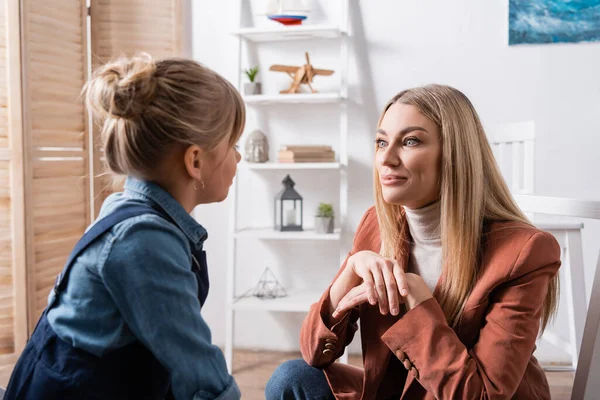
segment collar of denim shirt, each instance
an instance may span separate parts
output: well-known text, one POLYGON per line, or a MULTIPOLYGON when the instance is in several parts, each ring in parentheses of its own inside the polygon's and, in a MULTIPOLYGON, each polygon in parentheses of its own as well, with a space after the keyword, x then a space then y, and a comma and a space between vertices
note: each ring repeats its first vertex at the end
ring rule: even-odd
POLYGON ((181 204, 159 185, 153 182, 137 179, 132 177, 128 177, 124 185, 125 194, 134 197, 148 198, 162 208, 184 233, 196 247, 196 250, 202 249, 203 244, 208 236, 206 229, 201 225, 185 210, 181 204))

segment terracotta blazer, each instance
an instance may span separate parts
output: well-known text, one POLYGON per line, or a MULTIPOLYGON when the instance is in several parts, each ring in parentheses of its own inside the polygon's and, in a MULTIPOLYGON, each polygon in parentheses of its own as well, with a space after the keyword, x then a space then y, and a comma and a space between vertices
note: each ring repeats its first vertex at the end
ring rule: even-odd
MULTIPOLYGON (((540 325, 541 310, 549 282, 558 271, 560 264, 560 247, 552 235, 523 224, 511 222, 492 222, 486 227, 482 244, 482 261, 480 276, 467 300, 460 324, 455 331, 449 326, 438 302, 438 288, 433 297, 403 315, 381 315, 377 306, 363 304, 347 313, 334 327, 328 326, 329 288, 309 311, 301 329, 301 352, 307 364, 323 369, 336 399, 550 399, 549 387, 544 373, 533 354, 540 325), (364 370, 336 362, 355 334, 359 317, 360 322, 364 370)), ((375 209, 371 208, 365 214, 356 233, 351 254, 363 250, 380 251, 380 237, 375 209)), ((399 259, 406 271, 408 259, 399 259)))

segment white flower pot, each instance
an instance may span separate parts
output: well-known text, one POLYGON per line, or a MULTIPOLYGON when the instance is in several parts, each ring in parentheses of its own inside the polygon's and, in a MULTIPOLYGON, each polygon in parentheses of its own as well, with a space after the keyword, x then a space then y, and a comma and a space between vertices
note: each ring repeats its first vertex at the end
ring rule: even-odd
POLYGON ((262 90, 261 83, 257 82, 250 82, 248 83, 244 83, 244 94, 247 95, 257 95, 262 94, 262 90))
POLYGON ((334 218, 319 217, 315 217, 315 229, 316 233, 325 234, 325 233, 330 234, 334 232, 334 218))

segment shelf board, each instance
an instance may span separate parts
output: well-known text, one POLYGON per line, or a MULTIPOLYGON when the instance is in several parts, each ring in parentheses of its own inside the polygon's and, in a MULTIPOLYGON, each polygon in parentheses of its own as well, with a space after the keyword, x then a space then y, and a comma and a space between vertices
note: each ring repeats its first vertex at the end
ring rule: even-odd
POLYGON ((335 230, 333 234, 323 234, 317 233, 313 230, 307 229, 303 231, 295 232, 283 232, 277 231, 272 228, 248 228, 239 230, 235 235, 238 238, 248 238, 268 240, 310 240, 335 241, 340 240, 341 232, 339 228, 335 230))
POLYGON ((312 304, 316 303, 320 298, 323 293, 308 289, 303 290, 297 289, 286 289, 288 296, 272 299, 262 299, 252 296, 239 299, 231 305, 232 309, 237 310, 257 310, 283 312, 307 312, 312 304))
POLYGON ((243 97, 246 104, 251 105, 287 104, 311 104, 334 103, 342 101, 343 97, 338 93, 310 93, 288 94, 254 95, 248 95, 243 97))
POLYGON ((337 26, 327 25, 310 25, 288 26, 275 25, 271 27, 257 28, 242 28, 232 33, 233 34, 254 42, 268 42, 279 41, 302 40, 325 39, 334 39, 339 37, 343 34, 337 26))
POLYGON ((251 163, 245 162, 239 164, 240 168, 252 170, 338 170, 341 168, 341 164, 338 162, 326 162, 318 163, 320 162, 306 163, 283 163, 277 162, 255 163, 251 163))

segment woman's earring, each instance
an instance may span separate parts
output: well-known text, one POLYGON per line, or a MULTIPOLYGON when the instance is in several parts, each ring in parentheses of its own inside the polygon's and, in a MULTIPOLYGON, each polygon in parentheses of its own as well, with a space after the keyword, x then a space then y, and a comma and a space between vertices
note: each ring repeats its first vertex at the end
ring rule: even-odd
POLYGON ((194 191, 197 191, 196 183, 194 179, 193 183, 193 187, 194 191))
POLYGON ((201 176, 202 161, 200 159, 199 162, 199 167, 196 163, 195 166, 200 169, 199 174, 200 172, 200 181, 202 186, 202 190, 204 190, 205 186, 205 184, 201 176))

